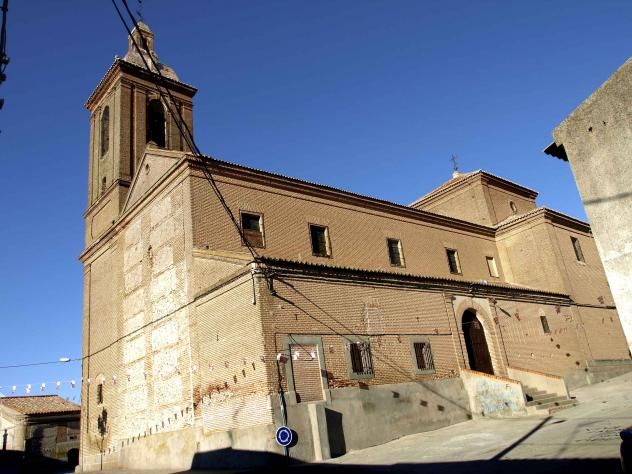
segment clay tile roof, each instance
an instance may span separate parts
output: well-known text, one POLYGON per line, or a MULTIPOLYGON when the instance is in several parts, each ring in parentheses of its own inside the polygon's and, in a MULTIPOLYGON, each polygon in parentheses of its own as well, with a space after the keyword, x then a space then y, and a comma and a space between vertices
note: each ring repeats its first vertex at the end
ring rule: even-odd
POLYGON ((39 396, 24 396, 4 397, 0 398, 0 404, 26 415, 35 414, 64 413, 80 412, 80 406, 64 399, 56 395, 43 395, 39 396))
POLYGON ((368 275, 383 276, 390 276, 398 278, 410 278, 420 280, 443 282, 451 282, 466 285, 475 285, 525 291, 529 292, 553 295, 557 296, 568 297, 568 294, 518 284, 499 281, 492 281, 480 280, 478 281, 439 276, 434 276, 389 270, 377 269, 371 269, 356 267, 334 265, 322 263, 314 263, 296 260, 265 256, 258 257, 262 262, 274 265, 294 265, 309 268, 317 269, 363 273, 368 275))

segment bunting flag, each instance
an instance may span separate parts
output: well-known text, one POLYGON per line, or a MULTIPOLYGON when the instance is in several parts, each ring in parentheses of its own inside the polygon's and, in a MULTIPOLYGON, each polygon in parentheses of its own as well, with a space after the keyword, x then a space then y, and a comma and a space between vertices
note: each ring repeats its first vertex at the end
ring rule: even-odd
MULTIPOLYGON (((18 394, 20 386, 24 387, 24 393, 28 395, 32 394, 35 386, 39 388, 38 392, 45 393, 49 391, 61 393, 65 388, 74 389, 80 388, 83 385, 87 386, 92 385, 95 379, 91 377, 80 377, 79 379, 61 380, 55 380, 30 384, 17 384, 0 386, 0 390, 4 389, 14 395, 18 394)), ((233 363, 233 368, 241 367, 241 365, 255 369, 257 363, 261 363, 265 362, 265 357, 261 355, 251 360, 242 357, 238 359, 241 363, 233 363)), ((115 373, 113 374, 99 374, 96 379, 97 383, 102 384, 110 383, 113 385, 119 385, 119 374, 115 373)), ((179 375, 196 374, 200 371, 198 365, 192 365, 187 370, 176 366, 174 371, 179 375)), ((133 383, 135 377, 141 377, 140 375, 133 375, 126 371, 122 376, 124 381, 129 383, 133 383)), ((153 377, 153 373, 142 372, 142 377, 145 381, 149 381, 153 377)), ((232 360, 223 360, 223 366, 229 370, 231 367, 232 360)), ((212 363, 208 362, 208 369, 210 373, 215 372, 216 366, 212 363)), ((302 355, 297 351, 292 354, 294 360, 298 360, 302 355)), ((315 359, 318 354, 314 351, 305 354, 315 359)), ((277 356, 277 360, 281 361, 283 354, 279 353, 277 356)), ((245 369, 240 368, 238 372, 244 373, 245 369)), ((238 382, 242 377, 237 377, 238 382)))

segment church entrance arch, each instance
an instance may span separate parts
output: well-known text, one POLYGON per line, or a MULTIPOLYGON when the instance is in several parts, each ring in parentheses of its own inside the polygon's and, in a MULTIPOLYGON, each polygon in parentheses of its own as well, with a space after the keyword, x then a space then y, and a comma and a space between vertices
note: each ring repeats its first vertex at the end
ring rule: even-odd
POLYGON ((476 314, 474 310, 469 309, 464 312, 462 319, 462 326, 470 367, 473 370, 493 375, 494 373, 491 358, 485 333, 483 326, 476 314))

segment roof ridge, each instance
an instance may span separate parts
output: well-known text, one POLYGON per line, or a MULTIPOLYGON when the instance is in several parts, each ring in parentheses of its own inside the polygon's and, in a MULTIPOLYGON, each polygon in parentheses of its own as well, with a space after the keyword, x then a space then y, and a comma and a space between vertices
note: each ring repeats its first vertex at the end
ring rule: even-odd
POLYGON ((477 170, 466 173, 462 173, 456 176, 455 176, 441 184, 437 187, 422 196, 408 206, 412 207, 424 200, 434 196, 435 195, 445 191, 467 179, 484 172, 481 168, 477 170))
POLYGON ((487 176, 500 181, 525 190, 537 196, 538 192, 528 187, 482 169, 479 169, 471 172, 458 175, 447 181, 419 198, 409 205, 412 207, 437 195, 445 192, 455 186, 459 185, 466 179, 470 179, 479 175, 487 176))
POLYGON ((23 395, 5 396, 1 396, 0 399, 5 399, 24 398, 35 398, 54 397, 58 397, 64 399, 58 395, 54 394, 44 394, 42 395, 23 395))

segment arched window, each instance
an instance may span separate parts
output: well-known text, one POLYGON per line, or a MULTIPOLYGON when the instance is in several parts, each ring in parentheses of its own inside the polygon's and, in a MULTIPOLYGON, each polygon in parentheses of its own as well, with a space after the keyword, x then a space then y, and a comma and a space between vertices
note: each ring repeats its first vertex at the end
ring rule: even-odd
POLYGON ((165 141, 165 117, 164 108, 160 100, 154 99, 149 102, 147 108, 147 128, 146 126, 147 133, 147 142, 153 141, 158 146, 164 148, 166 144, 165 141))
POLYGON ((107 178, 105 177, 102 178, 101 189, 101 193, 104 193, 106 191, 107 187, 107 178))
POLYGON ((109 106, 106 106, 103 111, 101 116, 100 131, 101 155, 102 157, 108 152, 109 148, 109 106))

